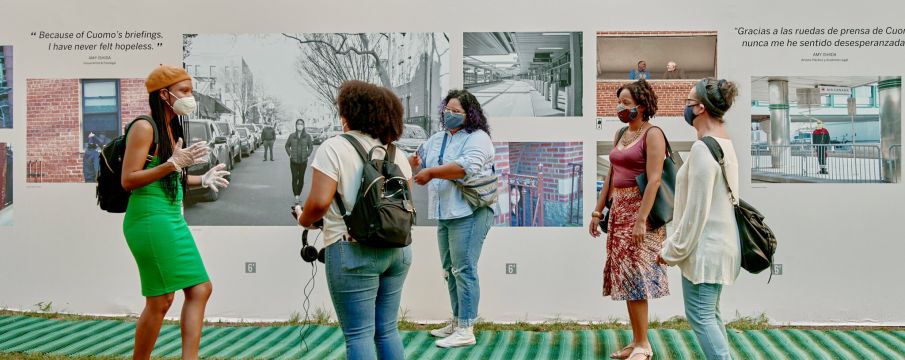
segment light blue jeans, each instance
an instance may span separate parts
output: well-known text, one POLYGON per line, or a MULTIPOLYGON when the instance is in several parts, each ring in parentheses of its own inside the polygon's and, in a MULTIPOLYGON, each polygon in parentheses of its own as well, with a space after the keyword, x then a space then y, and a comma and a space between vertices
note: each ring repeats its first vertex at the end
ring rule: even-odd
POLYGON ((494 213, 489 207, 476 209, 472 215, 457 219, 447 220, 440 220, 438 226, 439 251, 445 278, 447 283, 451 304, 453 317, 457 319, 459 327, 468 327, 473 326, 477 319, 478 315, 477 311, 480 297, 480 292, 477 266, 484 240, 493 222, 494 213))
POLYGON ((683 276, 682 280, 685 312, 688 320, 697 337, 699 344, 708 360, 723 359, 731 359, 729 344, 725 327, 721 319, 719 307, 719 302, 722 288, 722 284, 713 284, 709 283, 693 284, 683 276))
POLYGON ((404 359, 403 345, 397 327, 398 316, 403 284, 412 261, 411 248, 375 248, 363 246, 352 242, 340 241, 327 247, 325 251, 326 276, 332 301, 345 338, 347 358, 351 360, 366 359, 404 359))

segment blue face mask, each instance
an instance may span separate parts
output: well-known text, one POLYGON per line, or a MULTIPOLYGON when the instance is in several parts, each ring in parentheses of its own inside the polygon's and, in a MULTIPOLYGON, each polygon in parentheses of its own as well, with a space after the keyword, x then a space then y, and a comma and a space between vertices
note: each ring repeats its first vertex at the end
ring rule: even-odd
POLYGON ((693 121, 698 116, 694 114, 693 110, 695 105, 690 105, 685 107, 684 112, 684 118, 687 123, 691 126, 693 126, 693 121))
POLYGON ((455 129, 461 128, 464 124, 465 116, 464 114, 458 114, 447 111, 443 113, 443 121, 445 128, 450 130, 455 129))

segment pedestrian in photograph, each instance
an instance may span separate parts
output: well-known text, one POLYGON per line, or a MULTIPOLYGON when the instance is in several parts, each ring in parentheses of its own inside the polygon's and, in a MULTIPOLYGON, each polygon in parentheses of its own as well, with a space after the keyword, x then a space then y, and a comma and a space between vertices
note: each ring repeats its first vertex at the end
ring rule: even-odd
MULTIPOLYGON (((343 208, 354 211, 365 167, 363 160, 351 141, 357 141, 365 152, 374 150, 374 157, 384 157, 386 152, 376 147, 385 147, 398 140, 403 132, 404 109, 400 100, 391 90, 361 81, 347 81, 340 86, 336 100, 343 132, 352 137, 336 136, 324 141, 313 158, 312 166, 313 170, 310 195, 302 207, 296 206, 299 225, 308 228, 323 218, 324 258, 329 292, 345 339, 346 357, 351 360, 370 359, 405 359, 405 353, 397 325, 403 286, 412 260, 412 247, 370 247, 362 244, 351 237, 338 203, 342 200, 343 208)), ((393 163, 411 188, 412 171, 403 151, 396 149, 393 163)))
POLYGON ((268 161, 268 153, 270 156, 270 161, 274 161, 273 147, 276 139, 276 133, 271 123, 266 123, 262 131, 262 140, 264 148, 264 161, 268 161))
POLYGON ((830 142, 830 135, 828 131, 824 126, 823 121, 818 120, 816 123, 816 128, 812 133, 812 145, 814 145, 820 169, 819 174, 828 174, 827 159, 830 142))
POLYGON ((122 187, 131 193, 122 226, 127 244, 137 264, 141 282, 141 293, 146 299, 145 306, 136 324, 133 359, 149 359, 159 334, 165 316, 173 303, 175 291, 182 290, 185 297, 180 319, 182 352, 182 359, 198 359, 205 309, 212 290, 212 286, 193 237, 182 214, 183 192, 186 187, 199 185, 216 191, 227 186, 225 164, 217 165, 201 176, 188 176, 184 170, 194 164, 207 161, 208 147, 205 142, 198 142, 183 148, 183 128, 178 117, 194 113, 195 107, 191 76, 183 68, 161 65, 150 73, 145 83, 149 96, 152 122, 138 120, 129 128, 122 168, 122 187))
POLYGON ((642 60, 637 63, 637 68, 630 70, 629 75, 629 80, 641 80, 639 79, 650 80, 650 74, 647 69, 646 61, 642 60))
POLYGON ((85 182, 97 182, 97 177, 100 171, 100 151, 110 140, 102 134, 95 134, 93 132, 89 133, 85 151, 83 157, 83 174, 85 182))
POLYGON ((428 187, 429 205, 427 217, 438 220, 437 230, 441 263, 447 284, 452 310, 452 319, 446 326, 431 331, 431 335, 442 338, 436 341, 436 345, 445 348, 474 345, 476 341, 473 328, 478 318, 478 306, 480 298, 480 288, 477 267, 484 241, 493 223, 495 210, 490 206, 474 208, 465 200, 461 189, 453 182, 474 177, 492 176, 495 151, 486 117, 477 98, 467 90, 451 90, 441 104, 441 119, 445 130, 432 135, 424 145, 424 158, 414 154, 410 159, 413 169, 421 167, 414 179, 417 184, 428 187))
POLYGON ((627 346, 609 356, 614 359, 647 360, 653 356, 648 336, 648 301, 670 295, 666 267, 656 261, 666 235, 665 224, 655 229, 647 222, 660 186, 666 152, 666 137, 662 130, 650 124, 650 119, 657 113, 657 96, 647 81, 639 80, 620 87, 616 93, 619 102, 616 108, 618 119, 629 126, 618 132, 609 156, 611 166, 592 217, 589 229, 590 235, 595 238, 601 235, 599 224, 601 213, 609 201, 609 219, 606 246, 606 261, 603 273, 603 295, 611 297, 615 301, 626 301, 632 333, 632 342, 627 346), (643 173, 647 175, 648 183, 643 194, 640 190, 635 178, 643 173))
POLYGON ((669 61, 667 64, 667 69, 663 75, 663 79, 685 79, 686 77, 684 71, 678 67, 677 63, 673 61, 669 61))
POLYGON ((732 105, 737 93, 737 85, 730 81, 707 78, 698 82, 688 95, 684 116, 687 123, 695 128, 698 140, 693 144, 688 158, 677 173, 674 209, 674 230, 664 244, 658 262, 676 266, 681 269, 685 314, 707 359, 731 359, 730 347, 725 327, 721 318, 719 303, 723 287, 734 283, 740 271, 741 259, 738 230, 733 204, 729 191, 738 199, 738 163, 733 144, 724 125, 723 115, 732 105), (724 166, 717 162, 706 144, 700 139, 712 137, 723 151, 724 166))
POLYGON ((302 119, 297 119, 295 125, 295 131, 289 135, 285 145, 285 149, 290 159, 291 181, 295 202, 296 204, 300 203, 300 196, 304 187, 305 175, 307 169, 309 157, 312 153, 314 145, 313 138, 305 130, 305 121, 302 119))

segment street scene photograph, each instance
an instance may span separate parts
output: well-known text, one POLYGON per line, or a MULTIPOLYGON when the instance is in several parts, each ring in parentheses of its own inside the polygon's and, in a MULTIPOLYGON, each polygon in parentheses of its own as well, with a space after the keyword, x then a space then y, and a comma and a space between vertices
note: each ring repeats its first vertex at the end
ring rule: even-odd
POLYGON ((899 183, 901 174, 901 76, 763 76, 751 78, 751 127, 752 181, 756 183, 899 183))
MULTIPOLYGON (((391 88, 397 95, 405 108, 403 136, 395 145, 410 155, 432 134, 441 131, 439 105, 449 88, 449 39, 445 33, 274 33, 269 34, 189 34, 184 36, 184 66, 192 76, 198 110, 185 121, 187 134, 195 141, 204 140, 212 144, 211 163, 198 165, 189 172, 202 174, 210 167, 224 162, 231 172, 229 187, 217 193, 203 188, 189 189, 185 212, 188 224, 195 226, 284 226, 295 225, 288 208, 307 200, 312 174, 311 161, 324 140, 343 133, 334 101, 338 87, 346 80, 360 80, 391 88)), ((414 186, 413 195, 418 210, 427 208, 427 188, 414 186)))

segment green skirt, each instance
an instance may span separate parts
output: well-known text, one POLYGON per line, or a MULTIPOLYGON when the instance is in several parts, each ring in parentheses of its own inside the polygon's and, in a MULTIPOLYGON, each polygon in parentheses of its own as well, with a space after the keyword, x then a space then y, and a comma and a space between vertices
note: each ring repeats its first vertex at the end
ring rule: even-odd
MULTIPOLYGON (((128 245, 136 261, 140 275, 142 295, 148 297, 163 295, 206 282, 209 278, 192 235, 182 214, 182 190, 181 183, 177 189, 177 202, 171 202, 164 192, 161 181, 157 181, 144 187, 134 190, 130 197, 123 224, 123 231, 128 245)), ((160 161, 156 157, 147 167, 157 166, 160 161)))

